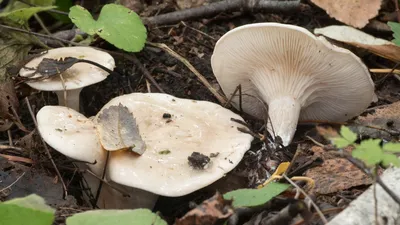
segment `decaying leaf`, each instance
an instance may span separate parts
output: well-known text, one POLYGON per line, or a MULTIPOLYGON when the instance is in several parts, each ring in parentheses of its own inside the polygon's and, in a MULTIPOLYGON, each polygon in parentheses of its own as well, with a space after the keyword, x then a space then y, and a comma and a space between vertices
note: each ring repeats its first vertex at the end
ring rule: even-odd
MULTIPOLYGON (((332 193, 343 190, 362 185, 368 185, 372 183, 372 179, 346 159, 340 158, 329 158, 331 159, 326 159, 322 165, 310 169, 306 172, 305 176, 309 177, 314 179, 315 183, 314 192, 321 194, 327 194, 332 193)), ((319 146, 315 146, 311 148, 314 152, 318 152, 324 154, 325 151, 319 146)))
POLYGON ((6 81, 0 81, 0 118, 6 119, 10 119, 13 118, 12 114, 11 107, 16 111, 18 110, 19 106, 19 102, 15 92, 14 83, 11 79, 6 81))
POLYGON ((394 137, 389 133, 391 131, 396 132, 400 132, 400 101, 376 109, 372 112, 365 115, 360 116, 354 121, 356 125, 349 126, 358 133, 372 138, 376 138, 390 140, 394 137), (365 127, 371 126, 375 128, 365 127))
POLYGON ((378 12, 381 6, 382 0, 350 0, 352 1, 344 0, 338 0, 334 1, 328 0, 310 0, 315 4, 326 11, 330 16, 346 24, 359 28, 363 28, 369 21, 371 19, 378 15, 378 12))
POLYGON ((224 199, 222 195, 217 192, 212 198, 206 200, 195 208, 187 213, 186 215, 181 218, 176 220, 174 225, 211 225, 218 224, 225 220, 232 215, 234 211, 232 205, 231 206, 232 201, 224 199))
POLYGON ((36 69, 32 67, 32 73, 31 77, 37 73, 42 75, 43 76, 48 77, 56 75, 62 73, 71 67, 76 63, 80 60, 79 59, 72 57, 64 57, 66 58, 54 59, 48 58, 44 58, 38 65, 36 69))
POLYGON ((322 28, 318 28, 314 30, 314 33, 318 35, 322 35, 331 39, 351 45, 360 48, 367 50, 372 53, 391 60, 393 61, 400 62, 400 47, 389 41, 383 39, 377 38, 364 32, 348 26, 338 26, 329 26, 322 28))
POLYGON ((118 106, 110 106, 109 108, 102 110, 98 117, 97 124, 97 129, 100 139, 103 148, 109 151, 112 151, 128 149, 133 151, 140 155, 144 153, 145 149, 145 144, 140 135, 138 125, 137 127, 136 121, 132 113, 128 109, 120 103, 118 106))

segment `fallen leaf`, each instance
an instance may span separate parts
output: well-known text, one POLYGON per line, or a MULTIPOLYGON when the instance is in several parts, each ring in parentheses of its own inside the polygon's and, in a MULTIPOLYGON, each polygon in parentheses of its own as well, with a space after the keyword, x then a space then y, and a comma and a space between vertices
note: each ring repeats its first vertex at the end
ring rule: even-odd
POLYGON ((0 118, 5 119, 11 119, 13 118, 13 114, 11 108, 11 107, 16 111, 18 111, 19 106, 19 102, 15 92, 14 83, 11 79, 6 81, 0 81, 0 118))
POLYGON ((225 220, 232 215, 234 211, 232 205, 231 206, 232 201, 224 199, 221 194, 217 192, 214 196, 206 200, 195 208, 188 212, 186 215, 179 219, 176 219, 174 225, 212 225, 217 224, 225 220))
POLYGON ((35 72, 44 76, 53 76, 61 73, 65 71, 71 67, 76 63, 80 60, 79 59, 72 57, 64 57, 66 58, 55 59, 47 58, 43 58, 43 59, 38 65, 35 72))
POLYGON ((108 108, 102 110, 99 115, 97 121, 97 129, 100 139, 103 148, 109 151, 114 151, 128 149, 133 151, 140 155, 143 154, 146 148, 145 144, 140 135, 139 129, 136 123, 136 120, 128 108, 124 106, 121 103, 117 106, 111 106, 108 108))
MULTIPOLYGON (((348 189, 352 187, 363 185, 368 185, 372 183, 372 179, 360 170, 346 159, 340 158, 335 158, 331 159, 326 159, 321 166, 319 166, 309 169, 304 175, 311 178, 315 181, 315 186, 313 190, 317 193, 322 194, 328 194, 348 189)), ((322 148, 318 146, 313 146, 314 151, 321 151, 325 152, 322 148)))
POLYGON ((349 126, 358 133, 365 136, 369 136, 371 138, 376 138, 390 140, 394 138, 391 134, 387 132, 388 130, 400 132, 400 101, 394 103, 377 108, 370 113, 361 115, 354 121, 354 125, 349 126), (365 126, 371 126, 377 129, 371 128, 365 126))
POLYGON ((338 0, 334 1, 328 0, 310 0, 315 4, 326 11, 330 16, 346 24, 350 25, 354 27, 361 28, 368 24, 369 20, 377 16, 380 8, 382 0, 354 0, 350 1, 346 0, 338 0))
POLYGON ((377 38, 352 27, 346 26, 329 26, 322 28, 318 28, 314 30, 314 33, 318 35, 322 35, 331 39, 351 45, 360 48, 367 50, 372 53, 385 58, 389 59, 393 61, 400 62, 400 47, 389 41, 382 39, 377 38))

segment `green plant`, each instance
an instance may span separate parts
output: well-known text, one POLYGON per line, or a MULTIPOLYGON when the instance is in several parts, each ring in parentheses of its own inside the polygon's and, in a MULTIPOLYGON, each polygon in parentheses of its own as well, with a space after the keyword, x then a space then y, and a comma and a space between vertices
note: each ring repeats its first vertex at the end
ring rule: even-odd
POLYGON ((400 161, 396 154, 396 153, 400 153, 400 143, 388 143, 381 145, 382 140, 378 139, 370 139, 361 141, 360 144, 355 143, 357 139, 357 135, 353 132, 346 126, 342 126, 340 132, 340 137, 331 137, 330 139, 337 148, 343 148, 351 145, 354 146, 354 150, 351 152, 353 157, 362 161, 367 165, 365 166, 371 167, 376 165, 381 164, 386 167, 392 165, 398 167, 400 166, 400 161))
POLYGON ((74 24, 83 31, 90 35, 97 35, 119 48, 129 52, 138 52, 143 49, 147 36, 147 31, 139 16, 134 12, 124 6, 115 4, 108 4, 103 6, 99 15, 97 21, 93 19, 92 15, 84 8, 80 6, 74 6, 70 8, 69 17, 74 24))
MULTIPOLYGON (((0 225, 50 225, 53 223, 55 210, 50 207, 51 206, 46 205, 44 199, 39 196, 33 194, 23 198, 17 198, 1 203, 0 204, 0 225)), ((75 214, 72 216, 67 218, 66 223, 68 225, 107 225, 111 224, 120 225, 168 225, 161 217, 147 209, 136 209, 134 210, 92 210, 75 214)))
POLYGON ((389 27, 390 25, 392 32, 393 30, 393 34, 394 40, 392 42, 398 46, 400 46, 400 23, 394 22, 388 22, 389 27))

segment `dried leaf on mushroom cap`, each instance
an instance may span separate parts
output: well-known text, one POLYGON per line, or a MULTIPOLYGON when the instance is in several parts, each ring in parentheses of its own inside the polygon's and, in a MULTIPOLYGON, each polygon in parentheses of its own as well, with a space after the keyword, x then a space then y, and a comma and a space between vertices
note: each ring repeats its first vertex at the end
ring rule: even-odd
POLYGON ((133 115, 128 109, 120 103, 119 105, 115 106, 111 106, 102 110, 97 116, 96 125, 100 141, 104 149, 110 151, 124 150, 126 149, 134 152, 140 155, 144 153, 146 147, 140 135, 139 130, 137 126, 136 120, 133 115))
MULTIPOLYGON (((20 76, 25 77, 29 77, 42 61, 45 58, 49 58, 58 60, 62 58, 71 57, 82 59, 86 59, 102 65, 111 70, 115 68, 115 63, 113 57, 108 53, 89 47, 77 47, 65 47, 48 50, 49 51, 35 58, 26 64, 25 67, 20 70, 20 76)), ((109 74, 109 73, 96 66, 86 63, 77 63, 62 73, 65 84, 66 90, 82 88, 101 81, 105 79, 109 74)), ((63 85, 59 76, 55 76, 51 78, 44 80, 28 82, 28 85, 36 89, 46 91, 55 91, 64 90, 63 85)), ((46 75, 39 73, 29 78, 38 78, 46 75)))
POLYGON ((100 173, 104 165, 106 156, 104 151, 101 146, 96 133, 96 128, 94 122, 83 115, 69 108, 62 106, 44 106, 37 114, 38 129, 40 134, 47 144, 64 155, 65 155, 73 159, 88 163, 89 168, 96 173, 100 173))
MULTIPOLYGON (((367 68, 358 57, 346 49, 340 48, 316 37, 306 29, 297 26, 275 23, 259 23, 246 25, 233 29, 220 38, 215 46, 211 61, 213 71, 222 89, 229 98, 240 83, 242 90, 242 106, 244 111, 259 118, 264 118, 266 112, 264 102, 268 104, 270 116, 275 130, 286 144, 290 143, 296 129, 297 120, 310 120, 345 121, 361 113, 374 100, 374 85, 367 68), (290 120, 284 116, 291 116, 290 120)), ((239 97, 233 97, 233 105, 238 108, 239 104, 239 97)))
POLYGON ((115 151, 111 152, 108 168, 108 175, 112 181, 125 185, 142 189, 164 196, 181 196, 195 191, 212 183, 234 168, 240 161, 245 153, 250 147, 253 137, 237 130, 237 124, 229 119, 232 118, 242 120, 241 117, 215 103, 177 98, 167 94, 151 93, 133 93, 114 98, 104 106, 97 116, 105 109, 122 104, 134 113, 141 137, 146 144, 146 151, 140 156, 128 151, 115 151), (212 153, 219 152, 217 156, 210 159, 212 163, 206 168, 201 170, 195 169, 188 164, 188 157, 194 152, 199 152, 208 156, 212 153))

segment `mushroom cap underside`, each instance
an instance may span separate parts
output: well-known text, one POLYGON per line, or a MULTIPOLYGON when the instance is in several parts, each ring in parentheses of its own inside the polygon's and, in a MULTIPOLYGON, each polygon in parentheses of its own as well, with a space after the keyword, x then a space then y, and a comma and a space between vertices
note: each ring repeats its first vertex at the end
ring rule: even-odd
MULTIPOLYGON (((79 47, 65 47, 48 50, 48 52, 33 59, 26 64, 25 67, 20 70, 20 76, 25 77, 30 76, 35 70, 41 61, 45 58, 60 59, 60 58, 71 57, 93 61, 104 66, 112 71, 115 66, 115 62, 112 56, 106 52, 101 51, 90 47, 79 47)), ((65 86, 65 90, 79 89, 101 81, 107 78, 109 73, 94 65, 80 62, 75 64, 62 73, 61 73, 65 86)), ((62 81, 59 75, 55 75, 52 77, 38 81, 30 81, 26 83, 37 90, 50 91, 59 91, 64 89, 62 81)), ((40 72, 31 77, 36 78, 41 76, 40 72)))
MULTIPOLYGON (((358 57, 348 50, 334 46, 321 37, 316 37, 306 29, 292 25, 288 25, 276 23, 259 23, 242 26, 234 29, 225 34, 216 44, 212 58, 212 69, 222 89, 229 98, 240 83, 242 91, 242 106, 244 111, 259 118, 263 118, 266 112, 264 102, 268 104, 274 99, 290 96, 301 104, 300 120, 317 120, 344 121, 357 115, 369 106, 374 97, 374 85, 367 68, 358 57)), ((239 98, 234 96, 233 100, 235 107, 238 107, 239 98)))

